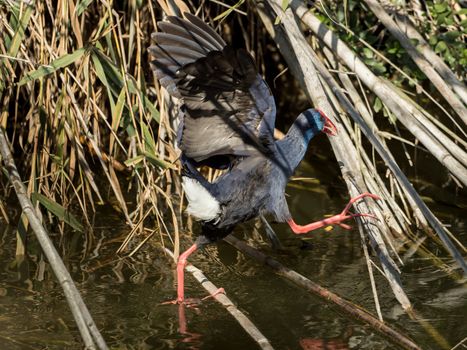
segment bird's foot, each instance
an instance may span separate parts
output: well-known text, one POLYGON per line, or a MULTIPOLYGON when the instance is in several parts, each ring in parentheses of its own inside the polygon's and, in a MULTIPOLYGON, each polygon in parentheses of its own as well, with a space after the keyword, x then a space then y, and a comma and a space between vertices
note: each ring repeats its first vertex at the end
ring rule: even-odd
POLYGON ((205 297, 201 298, 178 298, 174 300, 163 302, 159 305, 176 305, 174 304, 184 305, 189 308, 195 308, 204 301, 210 298, 214 298, 219 294, 225 294, 225 292, 224 288, 220 288, 216 290, 216 291, 209 295, 205 297))
POLYGON ((222 294, 226 294, 224 288, 220 288, 216 290, 216 291, 209 295, 201 299, 202 301, 206 300, 210 298, 215 298, 217 295, 222 294))
POLYGON ((374 194, 368 193, 364 193, 352 198, 351 198, 341 213, 328 219, 333 219, 334 223, 340 226, 345 229, 350 230, 352 226, 345 224, 341 222, 350 218, 361 217, 366 217, 377 218, 372 214, 364 213, 360 213, 354 214, 349 212, 350 208, 352 204, 361 199, 365 197, 369 197, 379 201, 381 198, 374 194))
POLYGON ((179 299, 172 300, 170 301, 163 302, 159 305, 174 305, 178 304, 179 305, 183 305, 187 307, 188 308, 195 308, 205 299, 195 298, 186 298, 181 300, 179 299))
POLYGON ((373 214, 361 213, 354 214, 349 212, 350 208, 352 204, 361 199, 365 197, 369 197, 379 201, 380 197, 376 195, 369 193, 363 193, 351 199, 341 213, 325 219, 306 225, 298 225, 291 219, 287 222, 295 234, 301 234, 305 233, 330 225, 338 225, 347 230, 351 229, 351 226, 341 222, 351 218, 360 217, 367 217, 376 218, 373 214))
POLYGON ((333 216, 329 218, 322 220, 328 225, 334 225, 332 224, 338 225, 343 228, 349 230, 353 227, 350 226, 341 222, 351 218, 360 217, 367 217, 376 218, 375 215, 366 213, 359 213, 355 214, 350 212, 350 209, 353 204, 359 200, 365 197, 369 197, 378 200, 382 198, 374 194, 368 193, 364 193, 352 198, 351 198, 341 213, 333 216))

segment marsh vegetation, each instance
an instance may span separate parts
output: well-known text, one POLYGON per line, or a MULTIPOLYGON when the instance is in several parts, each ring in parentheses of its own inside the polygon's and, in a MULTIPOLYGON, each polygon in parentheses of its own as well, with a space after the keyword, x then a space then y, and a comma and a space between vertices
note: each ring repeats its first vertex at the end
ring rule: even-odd
MULTIPOLYGON (((369 191, 384 198, 377 203, 363 202, 355 210, 374 213, 378 222, 358 221, 350 232, 337 228, 305 238, 292 237, 283 225, 270 223, 285 245, 283 250, 273 251, 262 239, 266 224, 259 219, 236 229, 234 234, 286 265, 365 309, 379 319, 400 329, 423 348, 465 348, 467 314, 465 296, 466 260, 467 111, 466 68, 467 11, 460 1, 388 1, 384 0, 306 1, 138 1, 36 1, 0 0, 0 142, 2 151, 0 221, 2 225, 0 303, 8 316, 0 336, 15 348, 80 348, 80 340, 52 271, 56 272, 28 215, 36 215, 38 225, 44 227, 82 294, 108 346, 119 348, 244 348, 256 346, 223 310, 208 301, 200 316, 188 310, 189 329, 179 335, 177 310, 157 305, 175 295, 171 258, 164 249, 170 250, 175 258, 192 241, 198 225, 183 213, 186 203, 181 185, 176 136, 177 105, 159 85, 149 66, 148 48, 158 20, 187 11, 206 19, 233 47, 245 47, 253 56, 276 98, 278 138, 304 109, 318 105, 339 125, 340 137, 314 139, 304 163, 287 189, 292 209, 303 222, 338 211, 350 196, 369 191), (53 307, 59 305, 50 318, 41 323, 41 309, 53 307), (28 212, 15 196, 19 193, 33 202, 28 212), (206 335, 216 326, 218 336, 206 335), (19 316, 32 319, 19 324, 19 316), (58 330, 55 340, 50 329, 58 330)), ((320 301, 283 281, 264 266, 252 262, 224 242, 201 253, 194 261, 252 320, 276 348, 309 348, 315 339, 334 341, 343 348, 390 348, 392 343, 320 301), (268 303, 285 315, 282 322, 268 308, 268 303)), ((92 325, 82 335, 88 345, 105 348, 92 325)), ((188 284, 189 294, 203 294, 194 280, 188 284)), ((88 316, 78 301, 76 315, 88 316)), ((205 169, 207 177, 214 178, 219 174, 205 169)))

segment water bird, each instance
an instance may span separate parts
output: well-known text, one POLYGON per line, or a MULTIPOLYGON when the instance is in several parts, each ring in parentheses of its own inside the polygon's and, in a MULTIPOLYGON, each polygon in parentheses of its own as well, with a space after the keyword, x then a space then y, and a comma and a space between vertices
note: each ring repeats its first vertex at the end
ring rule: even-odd
POLYGON ((187 212, 201 223, 201 233, 191 247, 179 256, 177 264, 177 298, 173 303, 184 303, 184 269, 188 257, 194 252, 207 244, 215 242, 229 235, 235 226, 263 214, 270 214, 279 222, 286 222, 294 233, 301 234, 334 224, 349 228, 343 221, 358 216, 372 216, 368 214, 353 214, 348 211, 354 202, 364 197, 380 198, 374 194, 364 193, 352 199, 340 214, 305 225, 296 224, 289 210, 285 195, 285 188, 290 178, 305 155, 310 139, 322 132, 331 136, 337 135, 337 128, 323 112, 317 109, 309 109, 299 115, 282 140, 274 139, 276 109, 274 98, 267 84, 258 72, 252 56, 244 49, 235 49, 226 43, 219 34, 198 17, 185 12, 184 18, 169 16, 163 21, 158 22, 159 31, 152 34, 153 45, 148 49, 152 57, 151 66, 158 80, 171 96, 180 99, 183 116, 177 132, 177 142, 181 151, 182 183, 188 202, 187 212), (225 170, 223 174, 211 183, 197 169, 202 166, 225 170))

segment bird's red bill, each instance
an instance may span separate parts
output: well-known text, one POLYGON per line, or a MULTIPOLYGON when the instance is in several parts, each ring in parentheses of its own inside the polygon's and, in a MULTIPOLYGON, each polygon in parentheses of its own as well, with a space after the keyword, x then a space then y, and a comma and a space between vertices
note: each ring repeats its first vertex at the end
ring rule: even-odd
POLYGON ((337 133, 337 128, 327 116, 320 110, 317 111, 321 114, 321 115, 325 121, 325 123, 322 131, 328 135, 332 136, 336 136, 338 132, 337 133))

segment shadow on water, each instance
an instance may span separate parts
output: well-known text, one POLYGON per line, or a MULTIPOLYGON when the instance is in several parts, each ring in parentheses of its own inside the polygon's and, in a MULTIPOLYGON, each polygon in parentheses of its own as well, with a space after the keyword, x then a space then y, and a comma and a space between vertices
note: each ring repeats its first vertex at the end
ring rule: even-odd
MULTIPOLYGON (((114 253, 129 230, 113 211, 102 207, 96 217, 91 253, 83 260, 83 246, 76 245, 75 251, 68 251, 65 260, 108 344, 115 349, 257 349, 256 345, 225 310, 212 300, 205 301, 196 308, 179 309, 177 305, 160 305, 174 298, 175 292, 174 267, 156 243, 148 244, 130 259, 118 260, 114 253), (179 319, 186 317, 186 329, 180 329, 179 319)), ((195 255, 192 260, 218 287, 224 287, 232 300, 246 313, 277 349, 391 349, 395 346, 364 325, 341 315, 333 308, 255 263, 224 242, 220 242, 195 255)), ((41 257, 39 247, 31 239, 28 258, 17 262, 14 257, 14 229, 4 225, 0 233, 0 341, 5 349, 81 349, 80 339, 60 287, 41 257)), ((272 251, 252 222, 238 227, 234 234, 247 240, 291 268, 357 304, 374 311, 372 295, 358 232, 335 228, 329 232, 322 230, 303 237, 294 236, 285 225, 273 225, 285 248, 280 251, 272 251)), ((467 335, 467 288, 414 254, 403 269, 403 284, 417 311, 453 346, 467 335)), ((306 222, 340 210, 347 198, 330 198, 319 184, 294 182, 288 187, 289 203, 298 222, 306 222)), ((405 332, 425 349, 438 349, 437 344, 420 324, 412 320, 401 310, 382 276, 376 275, 381 306, 385 320, 405 332)), ((438 206, 437 212, 451 227, 461 241, 467 242, 466 221, 450 207, 438 206)), ((186 282, 187 297, 203 297, 206 293, 190 275, 186 282)), ((304 163, 299 170, 299 176, 315 176, 314 170, 304 163)), ((182 245, 187 247, 192 240, 185 236, 182 245)))

